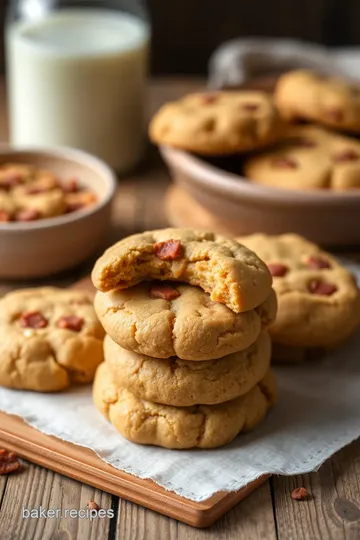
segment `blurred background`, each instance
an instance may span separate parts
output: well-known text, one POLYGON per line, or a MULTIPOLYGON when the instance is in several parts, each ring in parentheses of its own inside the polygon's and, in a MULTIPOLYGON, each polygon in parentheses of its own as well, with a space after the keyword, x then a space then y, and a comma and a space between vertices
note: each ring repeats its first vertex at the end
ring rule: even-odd
MULTIPOLYGON (((147 4, 151 15, 153 33, 151 71, 155 74, 205 74, 208 58, 215 48, 224 41, 232 38, 252 36, 287 37, 296 38, 332 46, 350 46, 360 44, 360 0, 240 0, 148 0, 147 4)), ((7 0, 0 0, 0 22, 3 27, 7 0)), ((0 53, 0 70, 4 71, 3 41, 0 53)))

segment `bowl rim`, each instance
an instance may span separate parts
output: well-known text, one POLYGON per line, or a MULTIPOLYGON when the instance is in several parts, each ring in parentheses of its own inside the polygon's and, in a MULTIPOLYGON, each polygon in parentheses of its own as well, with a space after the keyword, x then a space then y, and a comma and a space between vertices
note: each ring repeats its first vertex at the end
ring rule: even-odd
POLYGON ((91 154, 81 150, 65 146, 18 146, 14 147, 4 143, 0 143, 0 157, 6 153, 13 153, 15 163, 17 153, 41 154, 61 158, 66 158, 79 163, 85 163, 91 168, 96 169, 101 176, 105 178, 108 186, 105 195, 88 208, 80 209, 72 213, 25 222, 12 222, 8 223, 0 222, 0 232, 16 232, 42 229, 59 226, 72 223, 93 214, 109 204, 113 198, 116 190, 117 180, 116 175, 112 168, 99 158, 91 154))
POLYGON ((360 201, 360 189, 344 191, 320 190, 309 190, 289 189, 267 186, 249 182, 246 177, 223 170, 188 152, 170 146, 160 145, 160 152, 165 161, 174 169, 178 168, 192 177, 201 187, 215 191, 232 199, 237 198, 244 199, 244 196, 250 200, 266 198, 268 202, 296 205, 312 204, 319 205, 333 205, 345 203, 355 204, 359 205, 360 201))

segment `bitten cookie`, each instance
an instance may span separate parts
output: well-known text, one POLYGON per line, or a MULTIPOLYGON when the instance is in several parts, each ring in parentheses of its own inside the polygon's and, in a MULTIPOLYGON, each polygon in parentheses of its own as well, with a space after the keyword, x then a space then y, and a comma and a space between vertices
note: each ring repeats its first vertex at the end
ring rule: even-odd
POLYGON ((234 91, 230 92, 198 93, 189 95, 175 102, 167 103, 159 110, 150 123, 149 134, 152 141, 158 144, 174 146, 186 150, 206 155, 218 155, 249 151, 266 145, 276 140, 281 134, 283 124, 270 96, 266 93, 254 91, 234 91))
POLYGON ((234 240, 212 233, 187 229, 173 229, 169 228, 141 233, 125 238, 108 249, 97 261, 92 272, 92 279, 96 288, 103 292, 117 288, 121 289, 130 287, 142 281, 157 279, 161 280, 182 281, 201 288, 210 294, 211 300, 225 304, 236 313, 253 309, 263 302, 270 294, 272 281, 271 276, 265 264, 252 252, 234 240))
POLYGON ((127 389, 141 399, 174 406, 191 406, 195 404, 206 404, 211 405, 231 400, 250 391, 255 385, 261 381, 270 367, 271 349, 271 341, 266 331, 263 331, 254 343, 246 349, 215 360, 198 362, 184 361, 176 357, 165 359, 154 358, 128 351, 113 342, 110 337, 106 336, 104 344, 104 354, 106 363, 116 385, 127 389))
POLYGON ((272 290, 265 302, 253 310, 237 314, 222 304, 211 301, 209 295, 199 288, 184 284, 177 284, 173 282, 145 282, 128 289, 111 291, 106 293, 97 292, 94 305, 98 316, 105 330, 114 341, 126 349, 152 357, 165 358, 176 356, 185 360, 208 360, 221 357, 246 348, 256 340, 263 326, 267 326, 275 320, 277 307, 276 296, 272 290))
POLYGON ((275 90, 275 102, 283 117, 288 120, 301 119, 315 121, 336 129, 360 133, 360 85, 354 82, 337 77, 327 76, 310 71, 299 70, 287 73, 279 78, 275 90))
POLYGON ((254 183, 288 189, 322 189, 345 190, 355 188, 360 188, 360 142, 356 139, 339 135, 321 128, 312 126, 298 126, 287 129, 287 136, 273 148, 250 157, 244 162, 244 175, 254 183))
POLYGON ((87 293, 74 290, 70 291, 47 287, 14 291, 0 300, 0 385, 11 388, 50 392, 63 390, 73 383, 87 383, 92 381, 97 367, 103 360, 103 342, 104 332, 96 316, 91 299, 87 293))
POLYGON ((274 278, 274 287, 278 300, 278 313, 275 323, 269 327, 269 332, 274 342, 295 347, 322 347, 327 348, 337 346, 352 334, 360 324, 360 292, 353 275, 328 253, 323 251, 316 245, 295 234, 288 234, 277 236, 267 236, 260 233, 238 239, 252 249, 266 262, 274 278))
POLYGON ((180 408, 158 404, 140 399, 127 390, 115 386, 106 363, 102 363, 99 367, 96 374, 93 387, 93 396, 95 405, 98 409, 114 426, 123 436, 133 442, 141 444, 148 444, 177 449, 188 448, 215 448, 228 443, 240 433, 249 431, 261 422, 265 416, 267 411, 277 400, 276 383, 270 370, 266 375, 263 380, 245 395, 228 402, 217 405, 200 405, 180 408))

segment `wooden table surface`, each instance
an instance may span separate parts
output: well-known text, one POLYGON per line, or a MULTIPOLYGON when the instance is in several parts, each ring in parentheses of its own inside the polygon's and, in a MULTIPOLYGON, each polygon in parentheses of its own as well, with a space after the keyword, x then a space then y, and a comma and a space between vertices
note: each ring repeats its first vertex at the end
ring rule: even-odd
MULTIPOLYGON (((25 463, 21 473, 0 477, 0 540, 164 540, 231 540, 275 540, 360 539, 360 441, 358 440, 331 458, 315 473, 293 477, 273 477, 210 528, 205 530, 197 530, 168 518, 30 463, 25 463), (93 499, 104 509, 113 509, 115 518, 111 519, 96 519, 91 522, 85 519, 21 519, 22 508, 83 508, 89 499, 93 499), (304 485, 312 495, 308 502, 294 502, 290 497, 291 490, 304 485)), ((134 173, 120 180, 114 211, 113 226, 109 243, 129 233, 166 225, 163 209, 162 197, 169 181, 167 172, 154 149, 150 149, 144 164, 134 173)), ((155 110, 162 102, 201 86, 202 80, 173 79, 153 81, 150 91, 151 110, 155 110)), ((93 260, 79 268, 45 282, 61 286, 71 284, 90 270, 93 260)), ((6 141, 6 112, 3 86, 0 86, 0 137, 6 141)), ((43 281, 28 283, 0 282, 0 293, 22 286, 43 284, 43 281)))

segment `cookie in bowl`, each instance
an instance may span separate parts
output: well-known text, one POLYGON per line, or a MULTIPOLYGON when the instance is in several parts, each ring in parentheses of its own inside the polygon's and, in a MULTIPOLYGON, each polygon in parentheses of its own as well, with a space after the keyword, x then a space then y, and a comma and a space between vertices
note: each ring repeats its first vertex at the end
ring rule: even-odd
POLYGON ((10 388, 30 390, 42 392, 53 392, 63 390, 72 384, 88 383, 93 380, 96 369, 103 359, 103 342, 104 332, 96 316, 92 303, 92 299, 86 292, 71 290, 71 291, 49 287, 20 290, 9 293, 0 300, 0 331, 1 335, 0 346, 0 385, 10 388))
POLYGON ((360 324, 360 290, 353 275, 333 257, 328 253, 322 250, 318 246, 295 234, 287 234, 276 236, 269 236, 262 234, 256 234, 244 237, 238 239, 250 249, 254 250, 266 263, 273 277, 273 286, 276 292, 278 301, 278 313, 275 323, 268 328, 276 350, 293 358, 301 358, 316 348, 325 349, 339 346, 356 331, 360 324))
POLYGON ((0 219, 4 222, 24 222, 53 217, 72 212, 90 206, 96 202, 96 195, 82 184, 78 179, 72 178, 62 181, 50 171, 36 168, 30 165, 7 163, 0 165, 0 219))
POLYGON ((0 149, 0 248, 1 254, 0 279, 26 279, 46 277, 76 266, 85 260, 102 245, 108 232, 111 221, 111 207, 116 187, 115 173, 104 163, 95 157, 78 150, 62 147, 50 149, 24 148, 12 149, 3 144, 0 149))
POLYGON ((253 183, 285 189, 304 189, 308 190, 323 189, 338 191, 350 190, 354 188, 360 188, 360 140, 338 134, 316 126, 298 126, 287 129, 287 135, 278 144, 267 150, 248 157, 244 162, 244 175, 253 183))
POLYGON ((254 150, 266 146, 279 138, 284 126, 279 114, 275 107, 271 96, 263 92, 251 91, 220 91, 189 94, 180 100, 163 105, 153 118, 149 127, 149 134, 152 141, 157 144, 172 146, 195 153, 206 155, 223 155, 254 150))
POLYGON ((360 134, 360 84, 337 76, 330 76, 306 70, 295 70, 287 73, 280 77, 275 87, 274 100, 282 116, 287 120, 294 120, 301 119, 316 122, 341 131, 347 131, 360 134))

